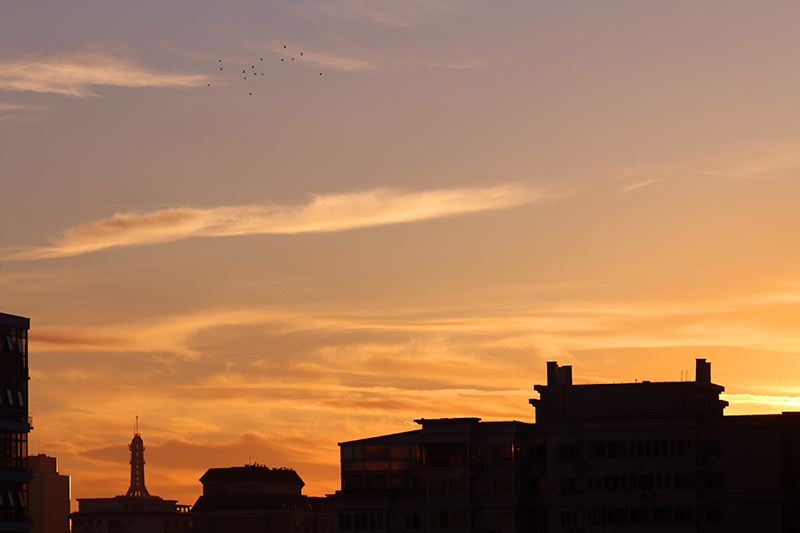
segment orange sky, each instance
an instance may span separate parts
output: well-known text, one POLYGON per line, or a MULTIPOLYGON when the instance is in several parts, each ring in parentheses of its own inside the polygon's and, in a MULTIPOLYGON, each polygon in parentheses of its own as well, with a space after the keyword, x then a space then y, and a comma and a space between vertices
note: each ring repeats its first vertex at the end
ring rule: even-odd
POLYGON ((194 1, 191 7, 148 0, 126 4, 77 1, 0 4, 0 311, 30 317, 32 451, 57 456, 61 473, 72 475, 74 498, 110 497, 127 491, 129 444, 135 415, 140 416, 150 493, 191 505, 202 490, 198 478, 209 468, 255 463, 296 468, 311 496, 338 489, 338 442, 416 428, 413 419, 466 416, 533 421, 533 384, 543 383, 546 360, 573 365, 576 383, 680 379, 699 356, 712 361, 712 380, 726 387, 727 413, 768 413, 799 408, 800 260, 800 105, 800 5, 788 2, 486 2, 451 0, 194 1))

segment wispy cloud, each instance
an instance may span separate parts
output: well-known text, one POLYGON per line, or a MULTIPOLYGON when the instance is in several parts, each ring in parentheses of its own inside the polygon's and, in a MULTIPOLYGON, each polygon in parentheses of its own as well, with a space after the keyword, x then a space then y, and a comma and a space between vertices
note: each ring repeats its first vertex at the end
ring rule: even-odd
POLYGON ((795 174, 800 168, 800 147, 797 143, 785 142, 774 144, 762 145, 743 150, 733 158, 728 157, 724 161, 713 164, 712 168, 701 170, 700 174, 715 176, 735 178, 770 178, 779 177, 788 172, 795 174))
POLYGON ((162 210, 148 213, 117 213, 109 218, 89 223, 66 230, 62 238, 54 245, 16 251, 9 257, 15 259, 38 259, 73 256, 112 247, 140 245, 168 242, 194 237, 203 237, 266 234, 291 234, 341 231, 367 227, 418 221, 513 207, 552 198, 552 194, 513 185, 504 185, 487 188, 469 188, 412 192, 388 189, 376 189, 360 192, 314 196, 309 204, 294 206, 258 205, 203 209, 186 207, 162 210))
POLYGON ((304 56, 305 61, 312 63, 319 67, 334 70, 346 72, 364 72, 376 70, 380 67, 372 60, 352 58, 327 53, 315 52, 311 51, 304 56))
POLYGON ((327 16, 400 28, 407 28, 421 24, 430 19, 450 14, 459 7, 459 3, 449 0, 337 0, 335 1, 321 1, 309 2, 307 6, 327 16))
POLYGON ((4 103, 0 103, 0 110, 5 111, 14 111, 23 110, 34 109, 41 108, 38 106, 22 105, 16 104, 4 103))
POLYGON ((663 181, 663 179, 658 178, 654 178, 643 181, 638 182, 627 186, 619 190, 618 192, 623 193, 627 193, 640 188, 656 183, 663 181))
POLYGON ((91 48, 80 52, 58 54, 49 56, 31 55, 16 59, 0 62, 0 91, 29 91, 43 93, 54 93, 77 97, 94 96, 92 86, 151 87, 172 88, 197 86, 204 82, 206 76, 165 73, 137 66, 127 59, 114 54, 117 50, 91 48))

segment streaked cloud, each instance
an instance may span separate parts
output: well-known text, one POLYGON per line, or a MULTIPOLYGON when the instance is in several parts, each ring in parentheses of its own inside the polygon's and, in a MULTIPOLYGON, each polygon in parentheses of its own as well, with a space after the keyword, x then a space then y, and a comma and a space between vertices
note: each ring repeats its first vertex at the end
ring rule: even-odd
POLYGON ((33 108, 33 106, 29 106, 16 104, 4 103, 0 103, 0 110, 3 111, 24 110, 33 108))
POLYGON ((663 179, 658 178, 650 179, 634 183, 623 188, 617 192, 623 193, 627 193, 640 188, 656 183, 663 181, 663 179))
POLYGON ((62 238, 54 245, 18 251, 9 257, 15 259, 38 259, 73 256, 113 247, 152 244, 179 240, 191 237, 204 237, 265 234, 293 234, 343 231, 367 227, 411 222, 508 208, 553 198, 553 194, 513 185, 504 185, 487 188, 468 188, 410 192, 388 189, 376 189, 360 192, 314 196, 308 204, 295 206, 258 205, 204 209, 187 207, 162 210, 148 213, 118 213, 109 218, 89 223, 66 230, 62 238))
POLYGON ((364 72, 376 70, 380 67, 372 60, 347 57, 328 53, 310 51, 304 55, 304 61, 312 63, 321 68, 346 72, 364 72))
POLYGON ((774 144, 764 144, 747 147, 732 156, 727 156, 722 160, 709 164, 699 173, 704 175, 735 178, 771 178, 780 177, 791 171, 795 176, 800 167, 800 143, 783 142, 774 144))
POLYGON ((43 93, 53 93, 76 97, 96 96, 91 87, 100 86, 177 88, 198 86, 205 82, 207 76, 165 73, 134 65, 132 61, 119 55, 117 50, 92 48, 79 52, 54 54, 49 56, 31 55, 0 62, 0 91, 29 91, 43 93))
POLYGON ((425 0, 338 0, 336 1, 322 1, 310 2, 305 5, 326 16, 340 18, 398 28, 407 28, 419 25, 433 18, 449 15, 459 8, 459 2, 444 0, 435 1, 425 0))

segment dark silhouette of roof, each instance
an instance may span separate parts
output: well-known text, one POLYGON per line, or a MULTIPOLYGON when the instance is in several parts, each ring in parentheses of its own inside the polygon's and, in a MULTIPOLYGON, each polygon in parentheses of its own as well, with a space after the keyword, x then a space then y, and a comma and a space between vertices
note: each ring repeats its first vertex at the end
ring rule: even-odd
POLYGON ((221 510, 286 510, 309 511, 328 511, 330 502, 325 498, 319 498, 296 495, 214 495, 212 496, 200 496, 192 508, 192 512, 207 512, 221 510))
POLYGON ((200 479, 201 483, 265 482, 297 485, 304 486, 304 482, 294 470, 287 468, 272 468, 262 465, 246 465, 242 467, 218 468, 210 468, 200 479))

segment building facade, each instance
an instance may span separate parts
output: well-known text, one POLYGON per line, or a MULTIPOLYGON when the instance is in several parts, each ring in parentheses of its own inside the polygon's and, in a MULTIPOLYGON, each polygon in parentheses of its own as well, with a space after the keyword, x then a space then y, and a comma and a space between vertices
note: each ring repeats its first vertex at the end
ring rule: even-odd
POLYGON ((28 435, 31 429, 31 421, 28 415, 28 332, 30 328, 30 319, 22 317, 0 313, 0 531, 29 531, 31 527, 28 517, 27 507, 28 497, 28 484, 31 479, 27 464, 27 449, 28 435))
POLYGON ((28 490, 28 507, 33 533, 66 533, 70 531, 69 517, 70 511, 71 485, 69 476, 59 474, 57 470, 57 459, 43 454, 28 457, 28 467, 32 477, 28 490))
POLYGON ((536 410, 536 423, 506 422, 481 422, 477 419, 421 420, 422 430, 340 443, 342 487, 333 497, 339 532, 372 531, 401 532, 446 530, 450 532, 551 532, 578 533, 607 531, 744 532, 800 532, 800 412, 775 415, 723 416, 727 403, 718 397, 725 387, 712 383, 710 363, 697 359, 695 381, 573 385, 571 367, 551 362, 547 364, 547 384, 534 387, 541 397, 530 401, 536 410))
POLYGON ((126 495, 109 498, 78 498, 79 510, 70 515, 73 533, 186 533, 191 531, 192 523, 188 505, 178 505, 176 500, 166 500, 157 496, 150 495, 144 484, 144 444, 137 428, 129 448, 131 455, 131 476, 130 485, 126 495))
POLYGON ((192 508, 194 533, 333 533, 335 528, 335 515, 331 512, 328 499, 302 496, 303 481, 294 470, 286 468, 272 468, 255 464, 241 467, 209 469, 200 479, 203 485, 203 493, 192 508))
POLYGON ((338 517, 338 532, 348 532, 370 530, 400 532, 443 530, 451 532, 486 531, 544 531, 546 516, 542 497, 546 480, 544 476, 544 442, 537 433, 535 425, 521 422, 482 422, 477 417, 456 419, 418 420, 419 430, 341 443, 342 489, 333 496, 333 505, 338 517))

